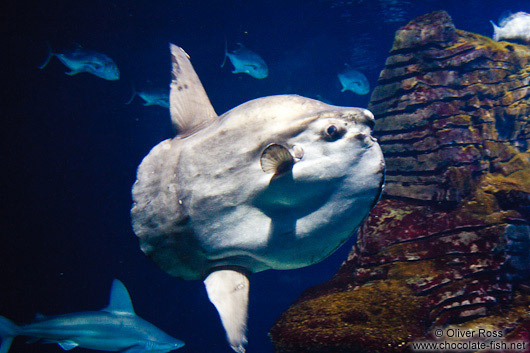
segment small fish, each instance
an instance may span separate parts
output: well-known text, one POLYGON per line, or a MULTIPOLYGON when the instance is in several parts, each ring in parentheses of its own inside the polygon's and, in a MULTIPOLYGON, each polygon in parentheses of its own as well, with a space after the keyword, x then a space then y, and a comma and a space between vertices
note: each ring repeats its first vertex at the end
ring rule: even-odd
POLYGON ((494 30, 493 39, 497 41, 503 40, 507 40, 519 42, 519 41, 525 44, 530 44, 530 14, 523 12, 518 12, 508 16, 500 21, 498 26, 492 21, 489 22, 493 25, 494 30))
POLYGON ((132 95, 129 100, 124 104, 130 104, 134 100, 135 96, 138 96, 144 101, 143 106, 150 106, 157 105, 161 107, 169 109, 169 90, 159 89, 148 90, 142 91, 136 91, 133 85, 133 91, 132 95))
POLYGON ((120 73, 118 67, 112 59, 104 54, 91 50, 87 50, 79 46, 75 49, 71 50, 67 50, 62 53, 54 53, 47 42, 48 55, 44 63, 39 66, 39 70, 45 68, 53 56, 57 57, 62 63, 70 69, 66 74, 72 76, 82 72, 86 72, 107 80, 118 80, 120 77, 120 73))
POLYGON ((340 82, 342 86, 341 92, 348 90, 360 95, 364 95, 368 94, 370 90, 370 86, 366 76, 362 73, 347 66, 347 69, 341 73, 337 75, 340 82))
POLYGON ((31 342, 42 340, 42 343, 57 343, 63 350, 69 350, 78 347, 96 350, 109 351, 117 351, 125 353, 144 353, 148 352, 161 353, 169 352, 185 346, 183 342, 168 335, 153 325, 139 317, 135 313, 127 290, 121 281, 115 279, 112 284, 109 305, 100 311, 89 311, 53 316, 44 316, 38 314, 32 323, 19 326, 4 317, 0 316, 0 353, 7 353, 15 336, 31 336, 31 342))
POLYGON ((225 56, 221 67, 225 66, 227 56, 229 58, 234 67, 233 73, 246 73, 255 78, 260 79, 266 78, 268 75, 268 69, 267 65, 263 59, 257 54, 248 49, 242 44, 238 43, 239 47, 232 52, 228 52, 226 41, 225 43, 225 56))

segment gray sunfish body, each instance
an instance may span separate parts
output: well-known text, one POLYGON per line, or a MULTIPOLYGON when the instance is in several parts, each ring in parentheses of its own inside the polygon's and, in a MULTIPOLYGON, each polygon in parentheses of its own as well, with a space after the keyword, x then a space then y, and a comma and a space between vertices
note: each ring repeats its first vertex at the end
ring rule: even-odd
POLYGON ((136 91, 133 86, 133 93, 129 101, 125 104, 130 104, 134 99, 135 96, 138 96, 144 101, 143 106, 150 106, 157 105, 161 107, 169 109, 169 91, 166 89, 156 89, 140 91, 136 91))
POLYGON ((45 68, 53 56, 57 57, 62 63, 70 69, 66 74, 72 76, 82 72, 86 72, 107 80, 118 80, 120 77, 120 73, 118 67, 112 59, 106 55, 92 50, 88 50, 80 47, 72 50, 66 50, 61 53, 54 53, 48 44, 48 56, 43 64, 39 66, 39 70, 45 68))
POLYGON ((183 342, 168 335, 153 325, 139 317, 135 314, 126 287, 118 280, 113 280, 109 306, 100 311, 88 311, 47 317, 37 316, 34 322, 26 325, 18 326, 6 318, 0 316, 0 337, 2 341, 0 347, 0 353, 7 353, 15 336, 28 336, 36 340, 43 340, 43 343, 58 343, 65 351, 78 347, 96 350, 109 351, 117 351, 127 353, 141 353, 150 352, 163 353, 178 349, 183 346, 183 342))
POLYGON ((238 353, 245 353, 250 274, 271 269, 284 270, 300 268, 319 262, 331 254, 355 232, 378 200, 383 189, 385 165, 381 148, 371 134, 374 123, 374 114, 363 108, 332 106, 319 101, 295 95, 281 95, 258 98, 241 104, 218 117, 185 51, 171 44, 172 76, 170 95, 170 116, 178 133, 174 138, 163 141, 153 148, 140 164, 132 191, 131 221, 143 251, 161 268, 173 276, 189 280, 203 280, 210 300, 217 309, 231 347, 238 353))
POLYGON ((266 63, 259 55, 252 51, 248 49, 242 44, 238 42, 239 48, 229 53, 225 45, 225 55, 224 60, 221 66, 222 68, 224 66, 227 56, 235 68, 231 73, 246 73, 255 78, 260 79, 266 78, 268 75, 268 67, 266 63))
POLYGON ((507 40, 520 41, 526 44, 530 44, 530 14, 523 12, 518 12, 509 16, 501 20, 498 27, 493 21, 489 21, 493 25, 494 31, 493 39, 497 41, 502 40, 507 40))
POLYGON ((337 75, 340 82, 342 86, 341 92, 346 92, 344 91, 349 90, 356 94, 363 95, 368 94, 370 90, 370 86, 366 76, 362 73, 356 70, 352 69, 348 67, 348 69, 337 75))

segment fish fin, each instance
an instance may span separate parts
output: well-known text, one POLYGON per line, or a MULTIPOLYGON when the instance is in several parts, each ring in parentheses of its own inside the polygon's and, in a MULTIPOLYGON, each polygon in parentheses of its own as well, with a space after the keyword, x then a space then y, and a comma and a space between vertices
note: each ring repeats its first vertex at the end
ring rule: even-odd
POLYGON ((51 59, 55 54, 53 53, 50 45, 49 42, 46 42, 47 50, 47 57, 44 62, 44 63, 38 66, 39 69, 41 69, 45 68, 51 59))
POLYGON ((292 167, 294 164, 294 158, 286 147, 276 144, 269 144, 264 150, 261 155, 260 162, 262 170, 267 173, 278 174, 282 174, 292 169, 292 167))
POLYGON ((122 282, 117 279, 113 279, 110 295, 109 304, 106 308, 102 310, 109 312, 117 314, 126 315, 135 315, 130 296, 126 288, 122 282))
POLYGON ((0 315, 0 353, 6 353, 9 351, 12 341, 18 334, 19 329, 17 325, 10 320, 0 315))
POLYGON ((218 312, 225 330, 228 342, 233 350, 239 353, 245 353, 245 346, 247 342, 246 332, 248 313, 248 304, 249 282, 248 277, 244 274, 240 272, 232 270, 219 270, 211 273, 204 281, 209 299, 216 308, 218 312))
POLYGON ((79 346, 79 344, 73 341, 60 341, 62 342, 57 342, 60 347, 64 350, 67 351, 75 348, 79 346))
POLYGON ((64 73, 67 75, 72 76, 73 76, 79 73, 80 73, 80 71, 72 70, 64 73))
POLYGON ((220 67, 223 68, 226 62, 226 60, 228 56, 227 44, 227 40, 225 36, 225 41, 224 54, 224 58, 222 63, 220 67))
POLYGON ((149 106, 156 105, 156 103, 149 102, 145 102, 144 101, 143 106, 149 106))
POLYGON ((497 41, 498 41, 499 37, 499 36, 498 32, 500 28, 492 21, 490 19, 490 23, 492 24, 494 32, 493 35, 493 39, 497 41))
POLYGON ((130 98, 125 104, 127 105, 131 103, 134 99, 137 94, 137 92, 133 83, 131 81, 132 93, 132 94, 130 98))
POLYGON ((190 135, 215 121, 218 117, 192 65, 186 52, 181 48, 173 44, 170 44, 172 67, 172 79, 170 87, 170 114, 173 125, 176 129, 178 134, 184 137, 190 135))
POLYGON ((7 353, 9 350, 11 345, 14 338, 15 337, 9 336, 7 337, 2 337, 2 340, 0 344, 0 353, 7 353))

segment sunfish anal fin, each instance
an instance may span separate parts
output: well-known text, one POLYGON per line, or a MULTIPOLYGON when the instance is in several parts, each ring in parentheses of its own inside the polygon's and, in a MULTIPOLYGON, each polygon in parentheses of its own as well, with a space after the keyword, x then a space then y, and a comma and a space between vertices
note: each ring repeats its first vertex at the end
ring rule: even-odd
POLYGON ((249 281, 246 275, 240 272, 232 270, 219 270, 211 273, 204 281, 208 296, 210 300, 217 309, 227 336, 230 345, 233 350, 238 353, 245 353, 245 346, 247 342, 246 333, 248 307, 249 281))
POLYGON ((57 342, 60 347, 64 350, 67 351, 75 348, 78 346, 79 346, 76 342, 70 341, 60 341, 62 342, 57 342))
POLYGON ((114 279, 112 284, 109 302, 109 305, 102 310, 112 313, 122 315, 135 315, 130 296, 126 288, 122 282, 117 279, 114 279))
POLYGON ((218 118, 218 117, 192 65, 186 52, 181 48, 173 44, 170 44, 172 67, 172 79, 170 87, 170 113, 173 126, 177 129, 178 135, 184 137, 190 135, 208 125, 218 118))
POLYGON ((287 148, 281 145, 277 144, 269 144, 264 150, 261 155, 260 162, 262 170, 266 173, 271 173, 277 175, 282 174, 291 170, 293 166, 295 161, 293 157, 287 148))

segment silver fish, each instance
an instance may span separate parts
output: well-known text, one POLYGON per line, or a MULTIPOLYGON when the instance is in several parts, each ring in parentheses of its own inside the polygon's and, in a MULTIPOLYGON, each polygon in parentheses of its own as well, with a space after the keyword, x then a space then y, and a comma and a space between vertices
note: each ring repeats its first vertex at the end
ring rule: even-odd
POLYGON ((370 135, 375 121, 372 113, 366 109, 328 105, 319 101, 294 95, 270 96, 249 101, 218 117, 184 49, 171 44, 172 76, 170 95, 170 115, 178 134, 174 138, 163 141, 153 148, 140 164, 132 191, 133 203, 131 211, 132 227, 140 240, 141 248, 160 268, 172 275, 187 280, 203 279, 210 300, 218 311, 230 345, 238 353, 245 352, 247 312, 250 274, 269 269, 283 270, 300 268, 319 262, 331 254, 356 231, 380 196, 384 181, 384 159, 377 141, 370 135))
POLYGON ((530 44, 530 14, 523 12, 518 12, 509 16, 501 20, 498 27, 493 21, 489 21, 493 26, 494 30, 493 39, 497 41, 503 40, 507 40, 520 41, 526 44, 530 44))
POLYGON ((233 73, 246 73, 255 78, 260 79, 266 78, 268 75, 268 67, 266 63, 259 55, 252 51, 248 49, 242 44, 238 42, 239 48, 229 53, 225 41, 225 56, 221 67, 224 67, 227 56, 234 67, 233 73))
POLYGON ((362 73, 349 67, 344 71, 337 75, 340 82, 342 86, 341 92, 348 90, 360 95, 364 95, 368 94, 370 90, 370 86, 366 76, 362 73))
POLYGON ((135 96, 138 96, 144 101, 143 106, 150 106, 157 105, 164 108, 169 108, 169 91, 166 89, 157 89, 138 91, 133 87, 133 92, 129 100, 124 104, 130 104, 134 100, 135 96))
POLYGON ((2 341, 0 347, 0 353, 7 353, 15 336, 30 336, 34 341, 41 340, 45 343, 58 343, 65 351, 78 347, 96 350, 111 351, 118 351, 126 353, 142 353, 151 352, 162 353, 172 351, 184 346, 183 342, 168 335, 153 325, 137 316, 133 309, 129 294, 122 282, 116 279, 113 282, 108 306, 101 311, 89 311, 53 316, 46 316, 38 315, 33 323, 19 326, 4 317, 0 316, 0 337, 2 341))
POLYGON ((71 50, 66 50, 61 53, 54 53, 47 42, 48 55, 44 63, 39 66, 39 70, 45 68, 53 56, 57 57, 62 63, 70 69, 66 74, 72 76, 82 72, 86 72, 107 80, 118 80, 120 77, 120 73, 118 67, 112 59, 106 55, 92 50, 88 50, 81 47, 71 50))

